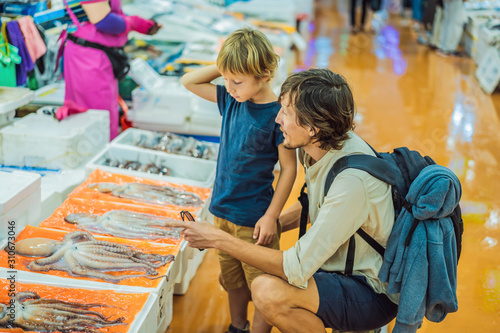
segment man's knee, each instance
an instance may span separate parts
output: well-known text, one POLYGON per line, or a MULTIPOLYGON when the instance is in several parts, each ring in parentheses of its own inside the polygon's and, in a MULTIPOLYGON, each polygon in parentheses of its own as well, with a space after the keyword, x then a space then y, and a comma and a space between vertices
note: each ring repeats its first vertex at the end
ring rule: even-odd
POLYGON ((254 279, 251 286, 252 300, 261 313, 269 313, 269 311, 278 311, 286 303, 286 292, 284 292, 284 284, 288 284, 283 280, 272 275, 262 274, 254 279))

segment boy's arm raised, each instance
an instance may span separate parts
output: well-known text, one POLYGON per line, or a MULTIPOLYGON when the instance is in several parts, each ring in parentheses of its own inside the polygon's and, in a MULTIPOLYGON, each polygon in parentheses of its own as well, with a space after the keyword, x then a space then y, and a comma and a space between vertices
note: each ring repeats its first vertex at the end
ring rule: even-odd
POLYGON ((185 74, 182 78, 182 82, 185 87, 190 91, 199 96, 209 101, 217 102, 217 89, 215 84, 209 83, 213 80, 221 76, 220 72, 218 70, 216 65, 211 65, 193 71, 185 74))

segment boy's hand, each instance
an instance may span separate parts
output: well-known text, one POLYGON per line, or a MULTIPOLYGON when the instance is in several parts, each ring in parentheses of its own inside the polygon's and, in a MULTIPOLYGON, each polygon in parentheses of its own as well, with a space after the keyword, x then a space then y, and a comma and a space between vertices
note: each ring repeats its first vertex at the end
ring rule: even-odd
POLYGON ((253 238, 255 239, 259 238, 255 245, 267 245, 271 243, 275 238, 277 234, 277 219, 269 216, 263 215, 256 224, 254 231, 253 238))

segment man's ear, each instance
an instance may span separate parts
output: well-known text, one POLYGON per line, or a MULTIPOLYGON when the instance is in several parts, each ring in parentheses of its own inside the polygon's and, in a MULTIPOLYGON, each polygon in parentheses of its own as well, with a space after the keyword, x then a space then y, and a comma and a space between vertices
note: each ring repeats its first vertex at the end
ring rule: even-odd
POLYGON ((310 137, 314 137, 318 132, 319 131, 316 127, 310 126, 309 128, 309 132, 308 132, 310 136, 310 137))

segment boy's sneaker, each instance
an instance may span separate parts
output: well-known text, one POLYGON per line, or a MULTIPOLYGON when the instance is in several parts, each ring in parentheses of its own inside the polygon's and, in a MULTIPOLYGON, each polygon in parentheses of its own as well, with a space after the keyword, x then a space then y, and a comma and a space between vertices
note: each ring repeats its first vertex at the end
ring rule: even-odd
POLYGON ((248 333, 250 332, 249 327, 250 324, 249 321, 247 321, 243 329, 239 329, 235 327, 231 324, 229 326, 228 331, 224 332, 227 333, 248 333))

